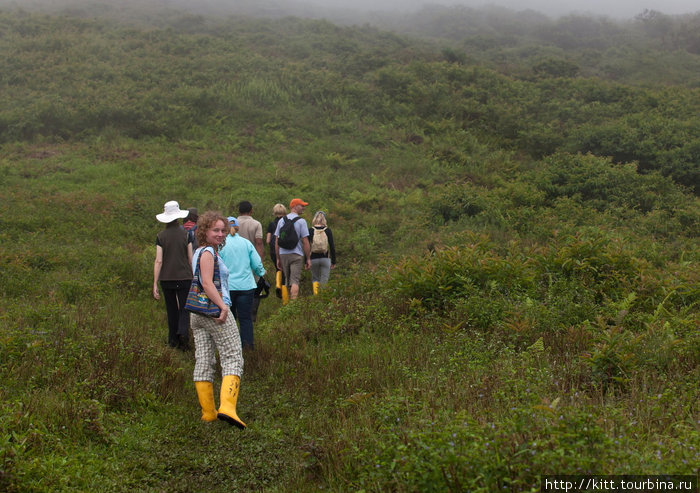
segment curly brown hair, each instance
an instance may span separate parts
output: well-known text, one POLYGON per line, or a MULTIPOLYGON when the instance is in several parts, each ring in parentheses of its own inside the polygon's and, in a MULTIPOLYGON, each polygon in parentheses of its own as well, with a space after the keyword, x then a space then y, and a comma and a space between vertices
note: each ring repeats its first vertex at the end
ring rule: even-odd
MULTIPOLYGON (((196 235, 200 247, 215 246, 207 243, 206 236, 208 230, 212 228, 214 224, 220 220, 222 220, 226 228, 228 225, 228 220, 219 211, 207 211, 198 217, 196 235)), ((219 248, 223 247, 225 243, 225 239, 219 246, 219 248)))

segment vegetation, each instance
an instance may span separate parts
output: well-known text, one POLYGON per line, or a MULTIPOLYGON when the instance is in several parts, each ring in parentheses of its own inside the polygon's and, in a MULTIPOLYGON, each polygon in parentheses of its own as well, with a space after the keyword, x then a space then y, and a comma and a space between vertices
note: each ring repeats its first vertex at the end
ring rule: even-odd
MULTIPOLYGON (((74 10, 51 14, 0 9, 0 234, 0 489, 7 491, 531 491, 542 474, 696 474, 700 456, 700 331, 700 200, 700 97, 697 77, 678 82, 699 60, 688 39, 659 46, 649 12, 630 26, 578 19, 617 34, 609 45, 567 46, 548 42, 527 30, 505 43, 509 30, 478 23, 471 32, 440 39, 410 23, 412 37, 370 26, 348 27, 321 20, 200 17, 171 10, 158 17, 137 14, 112 23, 113 11, 74 10), (220 423, 202 424, 191 378, 193 355, 167 348, 164 307, 150 297, 156 216, 166 200, 232 214, 239 200, 252 200, 255 217, 266 225, 272 206, 297 196, 326 211, 337 242, 339 264, 327 289, 313 298, 306 278, 302 300, 283 307, 275 297, 263 301, 256 330, 256 351, 247 354, 238 412, 250 426, 244 433, 220 423), (583 69, 582 57, 600 61, 583 69)), ((576 18, 550 22, 550 32, 568 33, 576 18)), ((691 18, 667 19, 668 32, 679 33, 691 18)))

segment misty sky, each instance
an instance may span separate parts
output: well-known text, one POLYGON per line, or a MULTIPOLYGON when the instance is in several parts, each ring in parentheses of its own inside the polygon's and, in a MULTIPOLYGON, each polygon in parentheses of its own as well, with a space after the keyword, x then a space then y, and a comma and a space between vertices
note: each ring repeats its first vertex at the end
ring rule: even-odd
POLYGON ((647 9, 660 11, 666 14, 680 14, 700 12, 700 0, 501 0, 490 2, 483 0, 306 0, 310 3, 338 7, 370 9, 382 10, 400 7, 411 9, 415 9, 425 4, 455 5, 459 4, 474 7, 479 7, 491 3, 517 10, 533 9, 551 16, 558 16, 573 12, 598 14, 618 18, 631 18, 647 9))
MULTIPOLYGON (((596 14, 620 20, 630 19, 647 9, 654 10, 670 15, 700 13, 700 0, 260 0, 260 4, 268 4, 283 7, 287 3, 290 7, 303 5, 308 7, 317 6, 348 11, 417 11, 426 5, 435 4, 444 6, 463 5, 476 8, 482 7, 488 4, 500 6, 517 11, 532 9, 554 18, 571 13, 596 14)), ((256 0, 0 0, 0 5, 7 4, 18 6, 48 5, 54 7, 76 4, 107 2, 111 5, 128 4, 138 4, 173 5, 195 10, 199 7, 210 6, 229 7, 245 4, 256 4, 256 0)))

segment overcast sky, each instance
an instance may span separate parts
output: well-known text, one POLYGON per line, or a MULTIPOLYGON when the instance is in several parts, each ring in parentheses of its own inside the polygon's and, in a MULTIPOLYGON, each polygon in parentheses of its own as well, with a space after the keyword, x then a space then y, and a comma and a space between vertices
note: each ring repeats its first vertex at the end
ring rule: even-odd
POLYGON ((459 4, 478 7, 491 3, 517 10, 524 10, 530 8, 554 17, 573 12, 581 12, 598 14, 618 18, 631 18, 647 9, 660 11, 666 14, 679 14, 700 12, 700 0, 501 0, 493 2, 487 2, 483 0, 306 0, 310 3, 332 6, 342 6, 347 8, 378 9, 382 10, 400 7, 414 9, 426 4, 454 5, 459 4))
POLYGON ((0 0, 0 6, 5 5, 23 6, 47 5, 55 7, 86 3, 108 3, 115 6, 135 4, 175 5, 193 10, 206 6, 233 7, 245 5, 270 5, 283 6, 287 4, 297 6, 318 6, 360 11, 416 11, 426 5, 435 4, 446 6, 463 5, 477 8, 489 4, 505 7, 517 11, 532 9, 554 18, 571 13, 597 14, 617 19, 630 19, 648 9, 671 15, 694 13, 700 13, 700 0, 0 0))

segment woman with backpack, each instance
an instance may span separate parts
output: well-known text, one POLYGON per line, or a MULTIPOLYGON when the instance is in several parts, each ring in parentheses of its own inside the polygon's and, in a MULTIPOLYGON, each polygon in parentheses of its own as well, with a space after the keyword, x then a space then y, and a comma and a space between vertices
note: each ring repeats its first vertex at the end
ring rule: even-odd
POLYGON ((312 222, 312 227, 309 232, 309 239, 311 246, 311 268, 314 294, 317 294, 319 287, 327 283, 330 275, 330 270, 335 268, 336 264, 336 255, 333 237, 331 229, 328 227, 326 215, 323 211, 318 211, 314 216, 312 222))
POLYGON ((268 225, 266 233, 266 242, 270 248, 270 256, 272 263, 275 267, 277 262, 275 248, 275 238, 274 234, 276 230, 277 224, 281 218, 287 214, 287 209, 283 204, 279 203, 273 207, 273 213, 275 217, 268 225))

